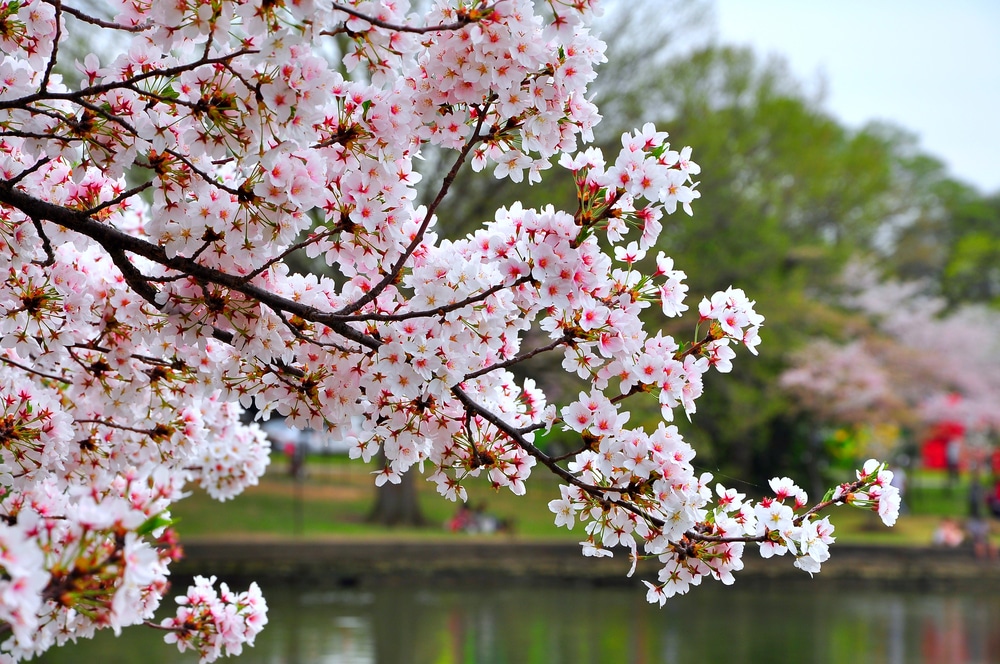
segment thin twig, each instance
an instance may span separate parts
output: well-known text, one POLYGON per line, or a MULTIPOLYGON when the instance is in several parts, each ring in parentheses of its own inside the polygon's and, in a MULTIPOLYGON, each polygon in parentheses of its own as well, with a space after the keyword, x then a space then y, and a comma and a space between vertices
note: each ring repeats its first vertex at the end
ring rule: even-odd
POLYGON ((569 343, 572 339, 572 335, 568 330, 563 336, 545 345, 534 349, 528 352, 514 357, 502 362, 499 362, 470 373, 465 376, 463 380, 470 380, 494 371, 520 363, 540 354, 546 352, 553 350, 562 345, 569 343))
POLYGON ((91 16, 78 9, 66 5, 62 5, 62 10, 66 13, 81 21, 103 28, 133 32, 141 32, 149 29, 149 26, 129 26, 108 21, 91 16))
MULTIPOLYGON (((499 284, 477 294, 460 301, 428 310, 413 311, 397 314, 362 314, 351 316, 346 316, 341 319, 346 322, 351 321, 364 322, 362 321, 396 322, 403 321, 415 318, 424 318, 434 316, 442 316, 446 314, 483 301, 490 296, 502 290, 506 290, 531 281, 531 277, 523 277, 510 284, 499 284)), ((501 365, 492 365, 489 370, 499 367, 501 365)), ((466 379, 475 376, 469 375, 466 379)))
POLYGON ((126 200, 152 186, 153 183, 150 181, 129 189, 118 196, 110 200, 83 211, 84 214, 91 216, 106 209, 114 206, 126 200))
MULTIPOLYGON (((375 26, 395 32, 405 32, 419 34, 424 34, 432 32, 456 31, 480 20, 494 10, 494 5, 488 6, 479 11, 479 16, 466 15, 461 16, 459 20, 453 23, 428 26, 413 26, 402 24, 393 24, 363 13, 350 7, 335 2, 332 7, 355 18, 363 20, 375 26)), ((319 34, 330 35, 330 31, 324 31, 319 34)))
POLYGON ((49 239, 45 233, 41 223, 37 218, 31 216, 31 220, 38 234, 42 241, 44 251, 46 255, 46 260, 38 265, 41 267, 49 267, 55 263, 55 256, 49 239))
POLYGON ((49 0, 55 9, 55 18, 56 32, 52 41, 52 52, 46 66, 39 88, 43 92, 47 91, 49 82, 58 57, 58 50, 62 32, 62 20, 61 22, 62 9, 60 0, 49 0))
POLYGON ((10 186, 14 186, 21 182, 26 177, 40 169, 42 167, 51 162, 51 158, 45 156, 30 167, 26 169, 10 180, 4 181, 10 186))
POLYGON ((42 378, 62 383, 68 385, 72 384, 72 381, 62 377, 42 372, 15 361, 7 357, 0 356, 0 362, 16 367, 24 371, 38 376, 42 378))

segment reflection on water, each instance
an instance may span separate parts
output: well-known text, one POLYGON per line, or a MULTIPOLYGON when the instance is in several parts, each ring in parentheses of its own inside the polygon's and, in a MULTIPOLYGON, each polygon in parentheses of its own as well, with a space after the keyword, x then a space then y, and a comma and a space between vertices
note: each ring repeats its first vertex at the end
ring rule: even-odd
MULTIPOLYGON (((1000 663, 1000 596, 996 594, 954 594, 872 591, 817 582, 779 590, 756 585, 708 586, 670 602, 662 609, 646 605, 641 589, 533 588, 444 590, 387 588, 371 591, 264 588, 271 608, 270 622, 255 646, 236 660, 242 664, 546 664, 571 663, 681 664, 693 661, 747 663, 790 661, 813 663, 868 662, 946 664, 1000 663)), ((161 663, 198 661, 196 657, 181 657, 151 630, 127 629, 122 640, 101 639, 47 654, 43 662, 161 663)))

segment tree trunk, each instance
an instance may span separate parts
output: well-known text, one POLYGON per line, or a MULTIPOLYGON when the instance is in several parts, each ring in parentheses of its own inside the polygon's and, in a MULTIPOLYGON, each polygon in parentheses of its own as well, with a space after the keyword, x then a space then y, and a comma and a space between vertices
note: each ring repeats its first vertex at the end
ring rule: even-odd
MULTIPOLYGON (((403 474, 399 485, 388 482, 376 489, 376 499, 375 504, 367 519, 371 523, 388 526, 412 526, 419 527, 426 526, 427 522, 420 509, 417 492, 417 479, 416 472, 412 469, 403 474)), ((377 458, 384 468, 385 460, 381 452, 377 458)))

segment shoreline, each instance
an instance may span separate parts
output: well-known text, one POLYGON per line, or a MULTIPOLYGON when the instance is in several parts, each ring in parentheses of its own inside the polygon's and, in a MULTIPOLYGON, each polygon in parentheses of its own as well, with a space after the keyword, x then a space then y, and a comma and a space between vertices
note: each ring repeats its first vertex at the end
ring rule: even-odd
MULTIPOLYGON (((629 579, 627 550, 616 551, 614 558, 587 558, 581 554, 579 544, 564 540, 528 540, 490 537, 456 541, 379 538, 297 539, 263 538, 190 539, 184 543, 185 557, 172 565, 172 575, 182 577, 208 573, 232 581, 254 580, 293 585, 313 585, 344 588, 434 584, 493 587, 508 585, 639 585, 639 579, 654 579, 659 568, 656 561, 640 561, 635 574, 629 579)), ((970 548, 906 547, 846 544, 831 546, 831 557, 815 577, 794 567, 790 556, 765 560, 750 549, 744 557, 744 569, 735 574, 738 583, 844 583, 861 586, 931 589, 959 588, 989 592, 1000 591, 1000 560, 978 560, 970 548)))

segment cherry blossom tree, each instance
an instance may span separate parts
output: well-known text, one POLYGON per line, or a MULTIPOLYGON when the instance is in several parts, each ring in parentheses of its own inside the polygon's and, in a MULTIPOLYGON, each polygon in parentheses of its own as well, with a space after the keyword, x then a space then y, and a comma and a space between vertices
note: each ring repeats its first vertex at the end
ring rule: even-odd
POLYGON ((368 460, 381 450, 388 462, 374 482, 394 482, 418 464, 448 499, 464 499, 466 478, 486 475, 493 485, 522 495, 534 467, 542 465, 565 483, 550 505, 560 526, 584 525, 583 554, 605 556, 618 546, 633 559, 658 558, 663 567, 647 598, 659 603, 710 576, 731 584, 747 543, 758 543, 763 556, 791 553, 797 566, 813 574, 827 558, 834 528, 819 510, 841 502, 876 510, 891 525, 898 502, 884 467, 873 461, 810 507, 804 492, 785 478, 771 481, 772 495, 755 502, 693 470, 693 451, 672 422, 677 411, 693 415, 707 370, 727 371, 740 344, 755 352, 762 319, 742 290, 733 287, 700 300, 693 342, 648 331, 639 315, 653 305, 669 318, 687 312, 685 274, 655 248, 665 215, 693 210, 699 166, 652 124, 622 136, 620 152, 609 159, 587 144, 600 117, 586 92, 605 51, 586 25, 598 8, 592 0, 436 0, 418 14, 406 0, 118 1, 86 11, 60 0, 0 0, 0 323, 4 327, 0 363, 2 490, 0 504, 0 616, 3 658, 16 661, 96 631, 144 623, 166 631, 166 641, 200 652, 203 662, 240 651, 266 622, 266 605, 255 585, 241 594, 202 578, 180 598, 176 616, 153 623, 176 548, 169 508, 194 483, 224 501, 258 481, 268 462, 261 429, 239 418, 251 403, 264 418, 276 411, 294 425, 344 430, 360 417, 364 423, 351 455, 368 460), (556 164, 576 178, 578 206, 572 211, 511 205, 461 240, 439 240, 436 211, 463 167, 531 185, 556 164), (555 354, 582 385, 578 398, 556 406, 529 380, 517 381, 510 369, 543 352, 555 354), (659 400, 663 420, 651 430, 628 427, 628 400, 644 392, 659 400), (536 433, 555 426, 576 434, 580 449, 555 459, 533 445, 536 433), (440 181, 424 183, 413 162, 429 145, 446 151, 452 165, 440 181), (71 62, 65 46, 74 34, 115 49, 71 62), (327 263, 330 276, 295 273, 287 262, 300 253, 327 263))
POLYGON ((1000 432, 1000 416, 996 408, 1000 394, 1000 313, 986 305, 970 304, 948 307, 943 299, 927 295, 928 283, 880 279, 873 269, 860 263, 850 265, 842 278, 846 289, 841 304, 861 321, 854 339, 843 345, 827 339, 816 339, 794 356, 792 364, 779 381, 816 420, 829 424, 874 424, 892 422, 910 427, 939 424, 946 421, 959 423, 967 430, 990 436, 1000 432))

